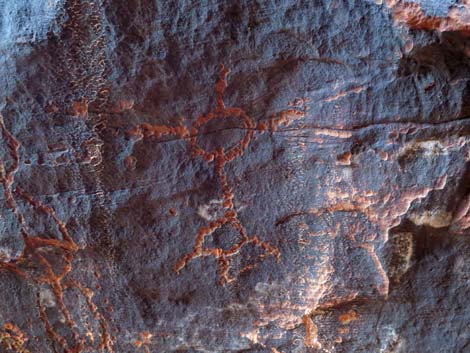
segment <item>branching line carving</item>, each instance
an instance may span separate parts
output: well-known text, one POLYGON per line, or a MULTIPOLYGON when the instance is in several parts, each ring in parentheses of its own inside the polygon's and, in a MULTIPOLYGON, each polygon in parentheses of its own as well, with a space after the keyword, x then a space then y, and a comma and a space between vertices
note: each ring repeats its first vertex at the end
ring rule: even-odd
POLYGON ((8 167, 4 161, 0 159, 0 183, 3 187, 3 192, 7 207, 11 209, 20 225, 20 232, 24 242, 24 247, 20 256, 12 259, 0 259, 0 269, 6 270, 34 284, 39 288, 44 286, 51 291, 56 305, 69 331, 68 338, 58 332, 53 326, 38 293, 38 304, 39 316, 42 321, 49 339, 60 347, 65 353, 79 353, 89 351, 112 351, 112 342, 106 321, 92 300, 93 292, 75 280, 68 278, 72 271, 72 261, 79 248, 70 234, 65 223, 59 218, 54 210, 23 190, 20 186, 13 187, 15 174, 18 170, 20 161, 20 143, 9 131, 6 127, 2 116, 0 114, 0 127, 2 138, 7 147, 9 156, 12 161, 8 167), (65 291, 75 288, 85 298, 90 312, 100 325, 100 342, 97 347, 91 347, 89 340, 81 335, 69 309, 64 302, 65 291), (33 236, 28 228, 26 219, 18 206, 18 198, 38 214, 46 215, 58 228, 61 237, 49 235, 33 236))

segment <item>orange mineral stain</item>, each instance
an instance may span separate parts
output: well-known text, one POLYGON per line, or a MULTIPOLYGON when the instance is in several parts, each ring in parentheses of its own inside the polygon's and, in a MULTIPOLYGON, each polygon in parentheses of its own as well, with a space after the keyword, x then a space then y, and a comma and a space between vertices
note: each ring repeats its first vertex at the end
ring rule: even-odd
POLYGON ((466 3, 450 7, 450 8, 446 16, 428 16, 421 7, 420 4, 407 1, 386 0, 388 7, 392 8, 394 20, 399 23, 405 23, 410 29, 427 30, 434 30, 438 32, 459 32, 466 36, 470 36, 470 4, 466 3))
POLYGON ((342 154, 337 156, 337 164, 344 165, 350 165, 351 163, 351 159, 352 155, 351 152, 346 152, 342 154))
POLYGON ((3 325, 3 329, 4 330, 0 329, 0 347, 4 348, 7 352, 26 353, 32 353, 24 347, 28 340, 26 336, 22 330, 15 325, 11 323, 6 323, 3 325))
POLYGON ((79 117, 83 119, 87 119, 88 117, 88 102, 86 99, 82 99, 79 101, 73 101, 70 110, 70 115, 79 117))
POLYGON ((134 101, 129 99, 122 99, 124 100, 120 100, 112 107, 111 112, 114 113, 120 113, 129 110, 133 109, 134 105, 134 101))
POLYGON ((153 335, 153 334, 147 331, 146 331, 139 333, 139 338, 135 340, 134 341, 133 343, 135 347, 139 348, 143 348, 145 353, 150 353, 150 348, 148 347, 152 342, 151 343, 153 335))
POLYGON ((339 320, 341 324, 346 325, 358 319, 357 312, 353 310, 349 310, 349 311, 339 316, 339 320))
POLYGON ((320 348, 321 346, 318 340, 317 333, 318 335, 318 329, 314 322, 312 320, 310 316, 304 314, 303 318, 303 322, 305 329, 304 345, 307 347, 314 348, 320 348))

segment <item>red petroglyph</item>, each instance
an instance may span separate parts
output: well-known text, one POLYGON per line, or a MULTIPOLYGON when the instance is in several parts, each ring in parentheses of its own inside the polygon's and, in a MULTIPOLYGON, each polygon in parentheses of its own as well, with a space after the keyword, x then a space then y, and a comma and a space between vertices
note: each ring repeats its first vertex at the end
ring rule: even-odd
POLYGON ((9 167, 5 167, 5 163, 0 160, 0 178, 7 207, 11 209, 15 215, 20 226, 20 231, 24 244, 23 252, 18 258, 0 261, 0 269, 6 270, 40 287, 47 288, 52 294, 54 304, 62 316, 69 331, 69 338, 65 337, 56 330, 49 320, 48 315, 38 292, 38 304, 39 316, 51 341, 58 345, 64 353, 79 353, 91 350, 112 351, 112 344, 106 321, 92 301, 93 292, 79 283, 69 278, 72 271, 72 261, 79 248, 69 233, 66 224, 59 218, 54 210, 24 191, 17 185, 13 190, 14 176, 19 167, 20 157, 19 153, 20 143, 7 129, 0 115, 0 127, 3 139, 6 143, 12 163, 9 167), (67 291, 74 288, 78 290, 85 298, 90 312, 97 321, 101 329, 100 336, 100 342, 97 347, 91 346, 86 337, 82 337, 79 332, 77 323, 73 320, 71 312, 64 302, 64 297, 67 291), (29 231, 25 217, 17 205, 17 199, 19 199, 35 211, 48 217, 58 229, 60 237, 51 237, 33 236, 29 231))
POLYGON ((137 136, 139 140, 144 137, 149 137, 154 136, 157 138, 167 135, 175 135, 179 137, 186 137, 190 134, 186 127, 182 126, 173 127, 161 126, 155 126, 148 124, 144 123, 132 129, 129 133, 132 135, 137 136))
POLYGON ((264 253, 259 257, 263 258, 269 255, 279 259, 280 254, 278 249, 267 242, 261 240, 258 236, 249 234, 240 220, 233 202, 235 195, 233 188, 230 184, 226 173, 225 166, 237 158, 242 157, 256 133, 262 133, 266 131, 274 132, 281 126, 287 126, 295 121, 303 118, 306 114, 305 110, 290 108, 273 115, 257 123, 240 107, 226 107, 223 99, 227 84, 228 69, 221 65, 218 79, 214 88, 216 96, 216 108, 204 115, 197 117, 189 129, 181 123, 175 127, 160 125, 141 124, 131 129, 130 134, 140 139, 153 136, 158 138, 165 135, 171 135, 186 139, 193 155, 213 164, 215 175, 222 190, 219 196, 224 210, 223 215, 200 228, 196 234, 194 244, 191 251, 185 255, 175 264, 174 269, 177 272, 181 271, 188 263, 199 257, 213 256, 217 259, 221 284, 230 282, 234 280, 230 273, 232 258, 238 254, 242 248, 249 245, 259 247, 264 253), (213 150, 206 150, 198 144, 197 139, 200 135, 200 129, 210 122, 216 120, 222 120, 229 118, 238 118, 243 127, 244 135, 234 146, 227 148, 220 147, 213 150), (239 241, 235 243, 228 249, 204 247, 205 239, 224 225, 232 228, 239 234, 239 241))

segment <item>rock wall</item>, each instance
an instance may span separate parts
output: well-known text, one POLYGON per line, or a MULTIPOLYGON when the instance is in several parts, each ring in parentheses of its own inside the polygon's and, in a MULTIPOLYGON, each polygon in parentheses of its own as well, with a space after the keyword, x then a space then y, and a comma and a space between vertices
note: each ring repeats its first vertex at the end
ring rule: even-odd
POLYGON ((108 0, 18 1, 0 0, 0 51, 2 55, 0 109, 0 351, 25 353, 140 352, 404 353, 469 352, 470 235, 470 5, 468 1, 401 0, 215 1, 108 0))

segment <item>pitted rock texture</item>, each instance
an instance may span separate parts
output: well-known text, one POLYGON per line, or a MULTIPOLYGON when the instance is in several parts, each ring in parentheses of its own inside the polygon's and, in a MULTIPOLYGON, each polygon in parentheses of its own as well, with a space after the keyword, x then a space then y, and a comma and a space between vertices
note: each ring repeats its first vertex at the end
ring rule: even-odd
POLYGON ((119 352, 243 352, 402 353, 469 352, 470 236, 470 2, 450 0, 169 1, 149 0, 72 0, 33 2, 0 0, 0 50, 2 54, 0 138, 0 352, 45 353, 119 352))

